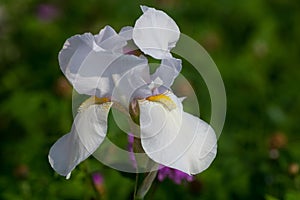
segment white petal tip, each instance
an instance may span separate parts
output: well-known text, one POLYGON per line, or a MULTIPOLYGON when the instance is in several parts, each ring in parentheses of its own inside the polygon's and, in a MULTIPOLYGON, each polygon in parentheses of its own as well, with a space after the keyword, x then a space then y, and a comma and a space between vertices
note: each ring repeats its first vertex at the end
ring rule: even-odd
POLYGON ((185 97, 179 97, 180 102, 182 102, 188 97, 183 96, 185 97))
POLYGON ((144 14, 149 8, 148 6, 141 5, 140 7, 144 14))
POLYGON ((70 179, 71 175, 71 173, 68 173, 66 177, 67 180, 70 179))

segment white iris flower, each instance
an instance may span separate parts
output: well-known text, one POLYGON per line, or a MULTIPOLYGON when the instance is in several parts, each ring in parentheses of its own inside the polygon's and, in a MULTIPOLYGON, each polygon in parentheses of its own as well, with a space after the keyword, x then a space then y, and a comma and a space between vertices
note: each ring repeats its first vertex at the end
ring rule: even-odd
POLYGON ((134 27, 125 27, 118 33, 108 26, 101 30, 99 34, 95 35, 88 33, 73 36, 67 40, 59 54, 59 63, 62 71, 78 93, 92 96, 82 104, 75 118, 70 132, 59 139, 51 148, 49 154, 49 162, 56 172, 69 178, 72 170, 95 151, 103 141, 107 132, 107 119, 110 108, 114 105, 123 105, 129 113, 129 106, 135 105, 133 110, 139 113, 132 113, 139 118, 139 131, 142 147, 146 154, 154 161, 165 166, 174 168, 189 174, 196 174, 206 169, 216 156, 217 148, 217 138, 210 125, 198 118, 183 111, 181 100, 171 92, 170 88, 181 69, 181 60, 172 57, 170 51, 176 44, 180 35, 179 29, 175 22, 165 13, 156 9, 142 6, 143 14, 136 22, 134 27), (127 44, 133 41, 137 48, 145 54, 157 59, 161 59, 161 64, 154 73, 150 75, 147 57, 142 55, 138 56, 125 53, 125 49, 132 48, 127 44))

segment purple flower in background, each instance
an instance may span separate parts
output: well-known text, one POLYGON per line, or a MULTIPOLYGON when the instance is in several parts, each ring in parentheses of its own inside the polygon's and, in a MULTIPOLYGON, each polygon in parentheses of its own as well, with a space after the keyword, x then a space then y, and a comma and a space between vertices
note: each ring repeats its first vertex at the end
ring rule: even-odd
POLYGON ((133 164, 134 168, 137 168, 137 166, 134 154, 133 148, 134 140, 134 136, 132 134, 128 134, 128 150, 130 155, 130 159, 132 162, 132 166, 133 164))
POLYGON ((183 172, 179 170, 167 167, 163 167, 158 170, 158 175, 157 177, 159 181, 163 181, 164 179, 168 177, 170 179, 175 183, 178 184, 180 184, 185 181, 190 182, 194 180, 194 177, 183 172))
POLYGON ((96 185, 102 185, 104 180, 103 176, 99 173, 95 173, 92 175, 93 183, 96 185))
POLYGON ((96 190, 100 196, 105 196, 105 190, 104 186, 103 182, 104 184, 104 179, 101 173, 97 172, 96 172, 92 174, 92 179, 94 186, 96 190))
MULTIPOLYGON (((188 182, 190 182, 194 180, 194 177, 183 172, 179 170, 168 167, 163 167, 165 166, 161 165, 159 171, 158 169, 158 173, 157 177, 159 181, 163 181, 164 179, 168 177, 169 179, 173 180, 174 183, 179 184, 180 184, 185 181, 188 182)), ((128 134, 128 149, 130 153, 130 159, 132 162, 132 163, 136 168, 136 161, 134 156, 133 147, 134 141, 134 137, 132 134, 128 134)))
POLYGON ((49 4, 40 4, 39 6, 38 4, 37 11, 37 17, 42 21, 48 22, 51 21, 57 17, 59 13, 59 11, 57 7, 53 5, 49 4))

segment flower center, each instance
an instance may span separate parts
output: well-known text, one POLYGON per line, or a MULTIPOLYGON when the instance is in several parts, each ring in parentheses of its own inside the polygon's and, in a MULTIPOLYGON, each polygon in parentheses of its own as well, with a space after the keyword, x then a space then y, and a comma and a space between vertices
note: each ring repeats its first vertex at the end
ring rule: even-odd
POLYGON ((146 100, 154 102, 156 102, 160 103, 164 106, 169 110, 172 110, 176 108, 177 107, 174 101, 168 96, 164 94, 157 94, 159 95, 150 96, 146 98, 146 100))

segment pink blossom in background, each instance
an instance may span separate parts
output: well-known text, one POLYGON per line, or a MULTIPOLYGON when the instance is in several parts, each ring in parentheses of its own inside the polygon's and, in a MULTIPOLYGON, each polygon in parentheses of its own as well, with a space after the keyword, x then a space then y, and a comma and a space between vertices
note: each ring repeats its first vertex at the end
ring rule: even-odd
POLYGON ((92 179, 94 187, 97 192, 100 196, 100 197, 104 197, 106 193, 105 191, 104 182, 104 178, 101 173, 97 172, 96 172, 92 174, 92 179))
POLYGON ((55 6, 51 4, 40 4, 39 6, 38 4, 37 11, 37 17, 42 21, 49 22, 55 19, 59 14, 59 9, 55 6))
POLYGON ((102 185, 104 180, 103 176, 99 173, 95 172, 97 173, 95 173, 92 175, 93 183, 96 185, 102 185))
POLYGON ((136 168, 137 168, 137 166, 134 154, 133 147, 134 141, 134 137, 130 132, 128 135, 128 149, 130 156, 130 160, 132 161, 132 165, 136 168))
POLYGON ((163 181, 166 177, 167 178, 171 179, 174 183, 179 184, 183 183, 184 182, 190 182, 194 180, 194 177, 183 172, 179 170, 167 167, 163 167, 158 170, 158 175, 157 177, 159 181, 163 181))
MULTIPOLYGON (((158 173, 157 177, 159 181, 163 181, 166 177, 167 178, 171 179, 174 183, 179 184, 183 183, 184 182, 190 182, 194 180, 194 177, 183 172, 179 170, 174 169, 169 167, 163 167, 162 164, 159 170, 158 169, 158 173)), ((128 134, 128 149, 130 153, 130 158, 132 162, 132 163, 136 168, 136 162, 133 151, 134 137, 132 134, 128 134)))

